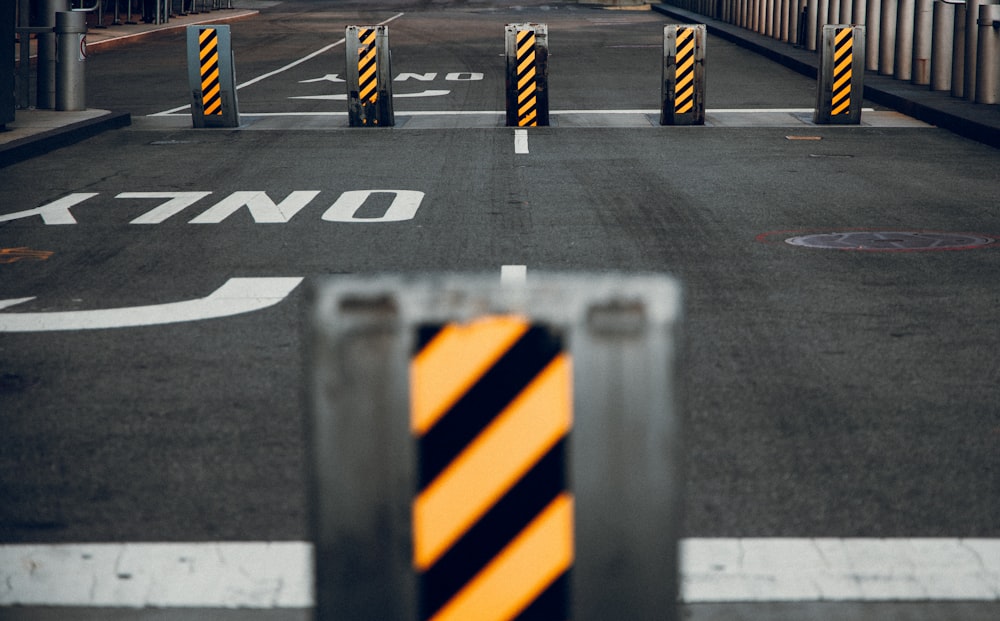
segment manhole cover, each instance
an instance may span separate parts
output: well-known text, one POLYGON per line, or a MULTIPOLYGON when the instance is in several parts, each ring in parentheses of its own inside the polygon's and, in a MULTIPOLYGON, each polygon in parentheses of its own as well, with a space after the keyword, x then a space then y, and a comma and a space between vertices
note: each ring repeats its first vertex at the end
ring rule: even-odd
POLYGON ((920 232, 906 231, 854 231, 852 232, 834 232, 803 235, 787 238, 786 243, 802 247, 863 251, 922 251, 970 249, 994 244, 997 240, 986 236, 957 233, 920 232))

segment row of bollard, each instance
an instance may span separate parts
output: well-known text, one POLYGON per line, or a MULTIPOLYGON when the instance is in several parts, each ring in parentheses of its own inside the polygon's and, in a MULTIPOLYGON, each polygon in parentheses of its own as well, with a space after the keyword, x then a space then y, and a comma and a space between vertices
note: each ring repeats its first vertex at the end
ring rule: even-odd
MULTIPOLYGON (((392 92, 392 75, 388 26, 348 26, 345 32, 346 76, 349 125, 353 127, 392 127, 395 123, 392 92)), ((192 98, 193 127, 237 127, 239 123, 233 54, 228 26, 190 26, 187 31, 188 67, 192 98)), ((549 126, 548 68, 548 29, 546 24, 507 24, 505 31, 506 65, 505 114, 507 127, 549 126)), ((706 26, 701 24, 669 24, 664 27, 660 125, 703 125, 705 121, 705 58, 706 26)), ((825 26, 820 85, 814 121, 819 124, 860 124, 865 54, 864 26, 825 26)))
POLYGON ((814 52, 821 46, 823 26, 831 24, 857 24, 866 26, 866 69, 965 98, 976 103, 993 104, 1000 103, 1000 8, 1000 0, 667 0, 670 4, 739 26, 814 52))

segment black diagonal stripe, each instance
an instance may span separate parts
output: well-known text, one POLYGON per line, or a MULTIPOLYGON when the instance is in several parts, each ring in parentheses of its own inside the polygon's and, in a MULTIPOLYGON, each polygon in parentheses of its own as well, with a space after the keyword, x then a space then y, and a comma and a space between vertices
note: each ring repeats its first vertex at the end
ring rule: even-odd
POLYGON ((569 570, 558 578, 535 600, 511 621, 542 621, 563 620, 571 618, 569 607, 569 570))
POLYGON ((694 93, 692 89, 689 89, 684 91, 679 98, 675 101, 675 110, 680 110, 690 102, 693 98, 694 93))
POLYGON ((443 324, 424 324, 417 327, 416 342, 414 348, 414 357, 422 351, 445 327, 443 324))
POLYGON ((553 331, 543 326, 532 326, 497 362, 419 441, 419 467, 418 484, 421 491, 425 488, 559 353, 562 349, 562 339, 553 331))
POLYGON ((218 35, 216 30, 212 29, 210 34, 203 40, 201 42, 199 47, 200 51, 204 51, 206 48, 215 46, 216 44, 218 35))
MULTIPOLYGON (((494 558, 566 487, 565 474, 566 447, 564 438, 558 443, 495 505, 429 569, 421 576, 421 618, 430 618, 453 597, 484 567, 494 558)), ((553 619, 563 617, 547 617, 553 619)))

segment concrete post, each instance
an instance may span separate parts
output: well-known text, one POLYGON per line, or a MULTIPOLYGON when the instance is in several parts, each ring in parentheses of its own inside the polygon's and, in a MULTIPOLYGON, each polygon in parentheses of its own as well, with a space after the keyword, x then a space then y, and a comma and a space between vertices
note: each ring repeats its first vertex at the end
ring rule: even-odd
POLYGON ((914 32, 911 67, 911 78, 913 83, 917 85, 930 85, 930 70, 933 22, 932 16, 933 0, 916 0, 914 19, 914 32))
POLYGON ((882 0, 867 0, 866 7, 866 50, 868 51, 866 61, 866 69, 872 71, 879 71, 880 53, 881 17, 881 12, 882 0))
POLYGON ((952 79, 952 54, 954 42, 955 14, 955 3, 940 0, 936 0, 933 4, 933 23, 930 71, 930 86, 933 91, 947 91, 951 89, 952 79))
POLYGON ((955 13, 952 58, 952 78, 951 95, 955 97, 965 97, 965 58, 966 36, 966 18, 968 7, 965 1, 955 4, 955 13))
POLYGON ((883 75, 894 75, 895 69, 895 63, 897 11, 898 0, 882 0, 881 11, 879 46, 880 47, 878 72, 883 75))
POLYGON ((978 70, 978 42, 979 32, 978 23, 980 6, 990 4, 996 4, 998 0, 967 0, 966 26, 965 33, 965 66, 964 95, 967 100, 974 101, 976 94, 978 70))
POLYGON ((995 104, 1000 103, 1000 5, 991 4, 980 6, 978 24, 977 72, 975 102, 982 104, 995 104))

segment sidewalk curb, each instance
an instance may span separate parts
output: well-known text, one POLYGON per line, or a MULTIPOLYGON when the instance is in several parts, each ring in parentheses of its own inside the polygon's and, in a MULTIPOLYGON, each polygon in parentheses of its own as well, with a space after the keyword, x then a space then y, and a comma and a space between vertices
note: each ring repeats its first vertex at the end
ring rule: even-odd
MULTIPOLYGON (((947 92, 932 91, 925 86, 918 86, 866 70, 864 93, 866 99, 972 140, 1000 149, 1000 106, 974 103, 953 97, 947 92)), ((652 10, 669 17, 691 23, 705 23, 710 34, 734 43, 811 78, 816 79, 819 61, 817 54, 737 26, 665 4, 652 4, 652 10)))
POLYGON ((0 147, 0 168, 14 164, 87 139, 108 130, 121 128, 131 125, 131 116, 129 112, 109 112, 102 116, 57 128, 5 144, 0 147))

